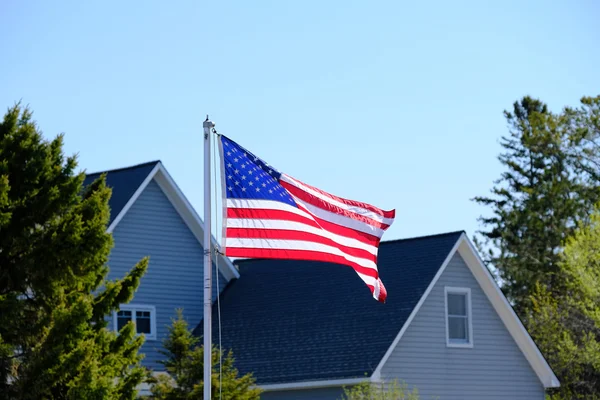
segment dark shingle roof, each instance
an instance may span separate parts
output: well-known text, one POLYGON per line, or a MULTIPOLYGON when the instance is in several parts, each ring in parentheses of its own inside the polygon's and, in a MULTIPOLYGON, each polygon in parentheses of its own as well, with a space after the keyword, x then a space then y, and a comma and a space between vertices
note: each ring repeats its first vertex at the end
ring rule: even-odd
MULTIPOLYGON (((387 304, 381 304, 372 298, 367 288, 352 269, 341 265, 307 261, 271 260, 245 260, 237 262, 241 276, 230 284, 221 295, 222 348, 232 350, 236 366, 242 374, 252 371, 259 384, 263 384, 362 377, 373 372, 462 233, 454 232, 439 235, 384 242, 380 245, 378 265, 381 277, 388 291, 387 304)), ((213 343, 218 344, 216 306, 213 310, 213 343)), ((202 335, 202 322, 196 329, 196 334, 202 335)))
POLYGON ((105 173, 107 186, 112 187, 112 194, 109 202, 109 206, 111 210, 109 226, 110 225, 145 179, 152 170, 160 161, 149 162, 129 167, 87 174, 84 182, 84 186, 89 185, 103 173, 105 173))

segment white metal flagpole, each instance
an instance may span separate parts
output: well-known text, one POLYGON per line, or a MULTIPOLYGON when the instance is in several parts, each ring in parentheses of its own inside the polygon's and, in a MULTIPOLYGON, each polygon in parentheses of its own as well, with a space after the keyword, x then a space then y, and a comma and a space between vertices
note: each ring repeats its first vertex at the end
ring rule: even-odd
POLYGON ((204 393, 203 398, 206 400, 211 400, 211 377, 212 367, 211 363, 212 351, 211 329, 212 315, 212 262, 211 221, 211 129, 216 125, 207 117, 203 124, 204 132, 204 241, 203 245, 204 249, 204 351, 204 393))

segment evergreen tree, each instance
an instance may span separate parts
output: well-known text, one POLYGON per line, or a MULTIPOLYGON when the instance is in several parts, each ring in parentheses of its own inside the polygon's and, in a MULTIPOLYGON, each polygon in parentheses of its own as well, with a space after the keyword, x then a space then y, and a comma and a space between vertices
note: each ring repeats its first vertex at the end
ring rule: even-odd
POLYGON ((121 280, 109 282, 105 280, 108 271, 107 262, 113 239, 106 231, 109 218, 108 201, 111 193, 102 176, 87 188, 82 187, 84 174, 75 172, 76 158, 63 156, 63 135, 49 141, 45 141, 32 119, 32 113, 18 104, 9 109, 0 125, 0 396, 13 399, 133 399, 136 395, 135 387, 143 380, 145 373, 139 364, 140 358, 137 352, 144 338, 135 336, 133 325, 129 324, 117 334, 107 329, 106 315, 130 300, 147 268, 147 259, 142 260, 121 280))
POLYGON ((542 352, 546 357, 561 382, 561 388, 552 391, 550 398, 554 400, 589 399, 600 399, 600 213, 595 212, 590 223, 577 230, 572 238, 567 239, 564 251, 559 258, 559 277, 564 283, 565 290, 559 294, 552 294, 543 286, 537 285, 532 296, 532 317, 530 323, 530 330, 542 352))
MULTIPOLYGON (((184 318, 181 310, 177 310, 177 317, 169 328, 169 335, 164 341, 164 350, 160 352, 166 356, 166 360, 162 362, 168 374, 159 375, 154 381, 151 390, 153 400, 189 400, 202 398, 203 393, 204 353, 204 347, 197 345, 199 339, 192 334, 184 318)), ((221 354, 217 348, 213 347, 212 352, 212 363, 213 371, 212 375, 211 390, 216 397, 220 395, 223 400, 256 400, 260 398, 261 390, 254 387, 255 380, 250 373, 240 377, 235 366, 231 351, 222 357, 220 369, 219 364, 221 354)))
POLYGON ((502 138, 501 144, 505 151, 498 157, 505 169, 493 188, 491 197, 475 197, 475 202, 491 207, 492 216, 479 219, 488 230, 479 232, 480 237, 475 240, 483 254, 487 264, 494 269, 502 283, 502 288, 514 305, 518 314, 526 321, 531 304, 529 297, 538 283, 552 293, 560 293, 564 290, 559 274, 558 259, 564 242, 582 222, 586 222, 593 207, 600 198, 600 154, 596 140, 600 137, 599 123, 600 97, 582 99, 581 109, 566 108, 561 114, 552 114, 545 104, 536 99, 526 97, 514 103, 513 112, 504 112, 510 128, 510 135, 502 138))

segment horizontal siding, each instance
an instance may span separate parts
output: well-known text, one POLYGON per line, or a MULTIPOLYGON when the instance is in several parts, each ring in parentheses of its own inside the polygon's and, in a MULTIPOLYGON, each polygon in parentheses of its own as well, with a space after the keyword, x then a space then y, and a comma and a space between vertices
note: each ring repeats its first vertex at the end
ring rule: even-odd
POLYGON ((544 391, 543 386, 505 327, 460 255, 456 253, 395 349, 382 370, 382 378, 386 380, 397 378, 404 381, 411 386, 416 386, 425 399, 437 395, 440 400, 510 399, 517 400, 524 399, 544 400, 544 391), (473 328, 473 348, 450 348, 446 346, 444 286, 467 287, 471 289, 473 328))
POLYGON ((343 389, 340 387, 331 387, 329 388, 308 389, 277 391, 264 392, 260 395, 261 400, 333 400, 342 399, 343 393, 343 389))
MULTIPOLYGON (((139 260, 146 256, 150 257, 149 268, 130 304, 152 305, 156 307, 157 340, 147 340, 141 349, 145 356, 143 365, 156 370, 162 370, 163 366, 157 362, 165 357, 159 352, 176 309, 183 308, 184 316, 192 329, 201 321, 203 313, 203 249, 156 182, 152 180, 147 187, 117 226, 113 233, 115 245, 111 253, 109 263, 110 270, 109 279, 122 278, 139 260)), ((217 294, 215 269, 213 265, 213 301, 217 294)), ((228 283, 224 276, 219 274, 219 281, 221 289, 228 283)))

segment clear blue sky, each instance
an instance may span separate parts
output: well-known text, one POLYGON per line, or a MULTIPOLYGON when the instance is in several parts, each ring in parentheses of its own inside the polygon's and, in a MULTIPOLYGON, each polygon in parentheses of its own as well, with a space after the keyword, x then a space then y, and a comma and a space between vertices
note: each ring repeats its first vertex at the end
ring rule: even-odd
POLYGON ((581 96, 600 93, 600 3, 593 0, 565 1, 443 1, 433 2, 371 1, 146 1, 30 1, 6 0, 0 1, 0 104, 4 110, 20 99, 34 110, 34 116, 47 137, 65 132, 67 154, 78 153, 80 167, 90 172, 160 159, 192 203, 202 215, 202 122, 208 112, 221 131, 284 172, 329 192, 397 211, 396 222, 384 236, 384 240, 464 229, 471 236, 478 227, 477 216, 486 211, 469 200, 474 196, 486 194, 502 170, 495 156, 500 152, 499 138, 508 131, 502 112, 523 95, 539 96, 554 110, 577 104, 581 96))

